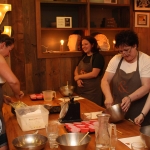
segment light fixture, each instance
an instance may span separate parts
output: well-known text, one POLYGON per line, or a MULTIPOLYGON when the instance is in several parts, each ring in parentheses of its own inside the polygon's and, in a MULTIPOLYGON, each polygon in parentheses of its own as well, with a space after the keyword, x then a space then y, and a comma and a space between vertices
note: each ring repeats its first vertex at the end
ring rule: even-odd
POLYGON ((4 26, 4 31, 0 34, 6 34, 10 36, 11 36, 11 28, 12 30, 11 26, 4 26))
POLYGON ((0 4, 0 25, 1 23, 2 22, 7 11, 11 11, 11 4, 0 4))
POLYGON ((63 48, 64 40, 60 40, 60 51, 63 51, 63 48))

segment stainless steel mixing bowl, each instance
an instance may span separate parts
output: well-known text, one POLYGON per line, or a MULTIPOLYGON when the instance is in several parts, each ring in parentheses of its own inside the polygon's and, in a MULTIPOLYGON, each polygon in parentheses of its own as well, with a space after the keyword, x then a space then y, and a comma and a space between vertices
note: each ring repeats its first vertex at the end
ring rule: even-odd
POLYGON ((140 128, 140 135, 143 141, 146 145, 148 148, 149 150, 150 148, 150 125, 146 126, 144 126, 140 128))
POLYGON ((60 87, 60 93, 64 96, 71 96, 73 94, 74 90, 75 87, 70 85, 68 85, 60 87))
POLYGON ((124 119, 125 113, 122 109, 121 106, 121 104, 117 104, 113 105, 105 110, 104 112, 110 114, 110 118, 109 121, 113 123, 121 121, 124 119))
POLYGON ((61 149, 62 150, 85 150, 88 145, 89 141, 90 143, 91 137, 89 135, 85 137, 81 143, 79 144, 81 145, 78 145, 79 141, 84 137, 85 133, 68 133, 64 134, 58 137, 57 138, 56 140, 59 145, 61 149))
POLYGON ((40 150, 44 148, 48 139, 46 138, 48 137, 38 134, 25 134, 27 135, 20 136, 14 139, 12 142, 14 146, 17 150, 40 150))

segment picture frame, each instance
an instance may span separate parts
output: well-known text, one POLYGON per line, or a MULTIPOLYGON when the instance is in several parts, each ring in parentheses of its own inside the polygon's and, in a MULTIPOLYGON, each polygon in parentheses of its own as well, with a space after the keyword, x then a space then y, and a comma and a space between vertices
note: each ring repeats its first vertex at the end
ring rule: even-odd
POLYGON ((117 4, 117 0, 104 0, 104 3, 117 4))
POLYGON ((56 27, 59 28, 72 28, 72 17, 56 17, 56 27))
POLYGON ((139 12, 135 12, 135 27, 149 27, 149 13, 139 12))
POLYGON ((134 0, 134 10, 139 10, 146 11, 150 10, 150 0, 145 1, 141 0, 134 0))

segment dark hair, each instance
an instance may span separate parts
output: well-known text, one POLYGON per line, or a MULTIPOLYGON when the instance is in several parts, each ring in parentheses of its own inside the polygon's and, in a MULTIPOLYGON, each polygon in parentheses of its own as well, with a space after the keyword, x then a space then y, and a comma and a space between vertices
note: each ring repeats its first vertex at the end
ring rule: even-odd
POLYGON ((137 35, 134 31, 130 30, 124 30, 122 31, 117 34, 116 33, 115 40, 116 42, 115 47, 117 48, 122 45, 125 46, 125 45, 130 46, 135 46, 136 44, 137 48, 139 44, 139 40, 137 35))
MULTIPOLYGON (((94 52, 99 52, 99 49, 97 41, 94 37, 90 36, 85 36, 83 37, 81 42, 84 40, 90 41, 89 42, 92 46, 93 44, 92 50, 91 48, 91 52, 96 53, 94 52)), ((81 44, 81 50, 82 48, 82 42, 81 44)))
POLYGON ((10 37, 6 34, 0 34, 0 43, 1 43, 5 42, 6 46, 12 46, 10 45, 14 44, 14 38, 10 37))

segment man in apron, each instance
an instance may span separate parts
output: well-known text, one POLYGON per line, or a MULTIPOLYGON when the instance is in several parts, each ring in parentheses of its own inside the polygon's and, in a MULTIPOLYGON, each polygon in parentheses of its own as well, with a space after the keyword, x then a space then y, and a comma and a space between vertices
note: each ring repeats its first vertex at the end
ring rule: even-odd
MULTIPOLYGON (((138 38, 136 33, 130 30, 125 30, 127 31, 121 31, 121 32, 117 34, 115 38, 116 42, 115 46, 118 51, 120 54, 114 56, 110 61, 107 68, 102 80, 101 86, 103 92, 105 96, 105 102, 104 102, 106 107, 109 107, 114 104, 121 103, 122 108, 126 113, 125 118, 128 119, 134 120, 140 113, 143 113, 142 110, 147 99, 150 87, 150 57, 147 55, 137 50, 138 46, 139 43, 138 38)), ((150 111, 145 118, 142 124, 142 126, 150 124, 150 111)))

